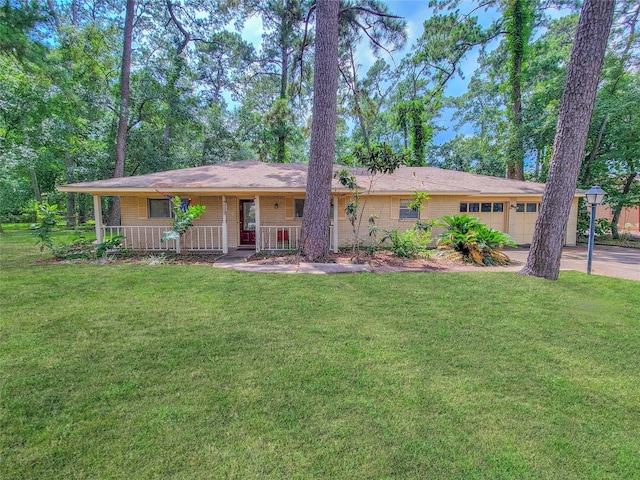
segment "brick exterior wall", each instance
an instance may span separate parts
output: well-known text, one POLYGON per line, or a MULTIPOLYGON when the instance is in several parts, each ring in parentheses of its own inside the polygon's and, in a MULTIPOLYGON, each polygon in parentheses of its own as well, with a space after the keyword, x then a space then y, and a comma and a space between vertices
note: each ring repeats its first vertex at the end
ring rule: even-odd
MULTIPOLYGON (((489 226, 505 231, 511 235, 517 243, 525 244, 530 242, 537 213, 526 216, 515 212, 515 204, 520 203, 539 203, 541 199, 510 197, 464 197, 443 195, 433 197, 423 204, 423 209, 420 213, 420 220, 432 220, 447 215, 459 214, 460 202, 504 202, 504 212, 469 212, 467 214, 476 216, 489 226)), ((359 235, 360 242, 365 245, 372 243, 373 238, 369 236, 369 217, 373 215, 377 216, 376 225, 383 230, 397 229, 401 232, 412 227, 415 221, 398 219, 399 201, 403 199, 412 200, 412 196, 381 196, 373 195, 369 197, 361 196, 361 205, 365 204, 359 235)), ((301 227, 301 218, 293 218, 293 198, 304 198, 304 195, 269 195, 259 197, 261 226, 301 227)), ((149 219, 146 212, 147 198, 165 198, 159 195, 151 196, 121 196, 122 226, 170 226, 170 219, 149 219)), ((193 223, 198 226, 222 226, 222 195, 189 195, 193 203, 204 205, 206 210, 203 216, 193 223)), ((234 196, 226 196, 227 206, 228 247, 233 248, 238 246, 240 229, 239 200, 256 198, 251 195, 234 196)), ((351 225, 344 213, 344 207, 351 197, 346 194, 334 195, 338 200, 338 216, 339 246, 347 247, 352 244, 354 237, 351 225)), ((577 198, 572 204, 566 237, 566 245, 575 245, 576 239, 575 227, 577 220, 577 198)), ((434 228, 432 235, 434 246, 437 234, 441 232, 442 228, 434 228)))

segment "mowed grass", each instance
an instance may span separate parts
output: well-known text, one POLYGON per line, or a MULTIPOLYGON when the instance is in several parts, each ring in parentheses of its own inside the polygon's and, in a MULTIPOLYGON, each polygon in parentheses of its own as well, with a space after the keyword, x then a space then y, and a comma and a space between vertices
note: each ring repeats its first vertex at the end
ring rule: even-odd
POLYGON ((8 231, 0 236, 0 479, 266 478, 397 479, 567 479, 640 478, 640 283, 567 272, 554 282, 507 273, 308 275, 254 274, 221 270, 206 266, 146 265, 33 265, 38 253, 28 232, 8 231))

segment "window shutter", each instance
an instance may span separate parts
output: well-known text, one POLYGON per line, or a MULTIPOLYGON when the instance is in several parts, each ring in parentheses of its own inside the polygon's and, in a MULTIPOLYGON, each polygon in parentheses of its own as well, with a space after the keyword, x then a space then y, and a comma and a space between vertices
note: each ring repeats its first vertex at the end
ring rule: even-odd
POLYGON ((342 220, 346 219, 346 213, 347 197, 343 196, 340 196, 338 200, 338 219, 342 220))
POLYGON ((138 219, 147 219, 148 217, 148 213, 147 198, 145 197, 138 197, 138 219))
POLYGON ((390 206, 390 219, 399 219, 399 198, 397 197, 391 197, 390 206))
POLYGON ((286 197, 285 200, 285 218, 288 219, 293 219, 294 217, 294 199, 291 197, 286 197))

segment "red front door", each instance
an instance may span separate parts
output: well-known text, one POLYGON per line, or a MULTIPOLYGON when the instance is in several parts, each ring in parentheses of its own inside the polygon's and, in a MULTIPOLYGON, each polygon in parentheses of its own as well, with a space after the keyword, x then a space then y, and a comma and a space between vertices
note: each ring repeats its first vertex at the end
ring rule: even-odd
POLYGON ((240 200, 240 245, 255 245, 255 200, 240 200))

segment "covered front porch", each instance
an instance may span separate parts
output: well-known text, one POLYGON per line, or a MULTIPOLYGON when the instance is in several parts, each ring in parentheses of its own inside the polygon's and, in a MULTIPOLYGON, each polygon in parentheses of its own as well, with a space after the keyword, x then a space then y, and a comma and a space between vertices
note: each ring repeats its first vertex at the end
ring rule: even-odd
MULTIPOLYGON (((206 214, 201 218, 178 240, 160 241, 167 231, 171 229, 171 218, 158 219, 152 216, 149 200, 153 201, 162 200, 160 196, 149 193, 149 196, 121 197, 122 225, 103 225, 102 201, 100 195, 93 195, 94 202, 95 230, 98 244, 116 235, 123 235, 122 246, 130 250, 188 252, 192 253, 219 252, 225 254, 238 248, 260 251, 285 251, 298 249, 301 235, 301 220, 293 211, 294 197, 274 195, 254 196, 200 195, 193 202, 207 206, 206 214)), ((333 209, 332 223, 329 227, 330 250, 337 252, 339 243, 338 236, 338 209, 333 209)))

